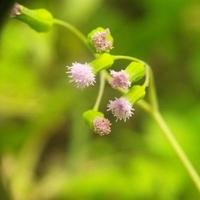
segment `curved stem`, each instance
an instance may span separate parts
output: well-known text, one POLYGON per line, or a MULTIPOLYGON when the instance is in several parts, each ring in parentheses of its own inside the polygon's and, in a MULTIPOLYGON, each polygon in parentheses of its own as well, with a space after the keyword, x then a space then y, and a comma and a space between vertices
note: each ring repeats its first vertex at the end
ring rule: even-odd
MULTIPOLYGON (((150 97, 151 105, 145 101, 143 99, 136 103, 145 111, 151 114, 151 115, 157 123, 163 132, 170 145, 171 145, 175 152, 190 176, 198 190, 200 193, 200 178, 198 174, 193 166, 187 157, 185 153, 181 147, 178 143, 172 132, 167 125, 162 116, 158 110, 158 105, 155 87, 153 74, 150 67, 146 63, 139 59, 130 56, 116 55, 112 57, 115 59, 113 60, 118 60, 122 59, 129 60, 142 63, 147 66, 146 75, 146 79, 144 83, 144 87, 150 86, 150 97)), ((55 19, 53 23, 63 26, 68 29, 76 35, 85 45, 92 53, 94 56, 94 53, 90 47, 87 41, 87 38, 78 30, 73 26, 72 25, 57 19, 55 19)), ((99 92, 93 109, 98 110, 100 102, 102 98, 105 85, 105 81, 106 75, 104 71, 103 70, 100 74, 100 83, 99 92)))
POLYGON ((146 73, 146 78, 144 83, 143 84, 144 87, 148 87, 150 82, 150 70, 151 70, 149 66, 147 65, 146 64, 146 68, 145 71, 146 69, 145 75, 146 73))
POLYGON ((180 160, 183 165, 191 178, 199 192, 200 192, 200 179, 199 175, 188 158, 184 151, 177 141, 174 135, 170 129, 167 125, 161 114, 158 109, 158 104, 155 86, 154 81, 153 73, 149 67, 150 73, 149 71, 150 79, 150 98, 151 104, 150 108, 149 105, 144 102, 138 104, 142 109, 151 114, 151 115, 155 121, 161 129, 164 135, 175 152, 177 156, 180 160), (152 110, 151 108, 152 106, 152 110))
POLYGON ((99 107, 103 94, 105 86, 105 73, 106 72, 102 71, 100 73, 100 83, 99 90, 95 104, 93 108, 93 109, 97 111, 99 107))
POLYGON ((146 69, 145 75, 146 73, 145 77, 146 76, 145 80, 143 84, 144 87, 148 87, 150 82, 150 70, 151 70, 148 64, 147 64, 143 61, 137 58, 131 56, 117 55, 113 55, 114 60, 128 60, 138 62, 144 64, 145 67, 146 65, 146 67, 145 71, 146 69))
POLYGON ((144 111, 150 113, 153 118, 158 125, 161 129, 164 135, 173 149, 188 173, 195 185, 199 192, 200 192, 200 177, 185 153, 182 148, 177 141, 174 135, 167 125, 165 121, 162 116, 158 110, 158 104, 155 86, 153 74, 151 68, 145 63, 139 59, 133 57, 127 56, 123 56, 119 55, 121 56, 114 56, 115 60, 122 59, 135 61, 144 63, 147 67, 148 72, 146 74, 146 79, 144 83, 145 87, 147 85, 149 80, 150 99, 151 105, 149 105, 146 101, 142 100, 137 103, 144 111))
POLYGON ((150 101, 152 105, 153 109, 157 111, 159 108, 158 100, 157 97, 155 84, 154 77, 153 73, 151 68, 149 66, 149 87, 150 85, 149 90, 149 95, 150 101))
POLYGON ((198 174, 181 147, 178 143, 175 137, 172 132, 167 125, 165 121, 160 113, 155 111, 155 112, 152 113, 152 115, 155 120, 161 129, 164 135, 176 153, 181 162, 190 176, 197 188, 200 193, 200 178, 198 174))
POLYGON ((79 38, 82 42, 90 51, 90 53, 91 51, 93 55, 94 54, 93 51, 88 43, 88 41, 86 37, 76 28, 70 24, 64 21, 58 19, 54 19, 54 24, 56 24, 62 26, 66 28, 79 38))
POLYGON ((145 62, 137 58, 131 56, 119 55, 113 55, 114 60, 129 60, 137 62, 144 63, 146 66, 147 64, 145 62))
MULTIPOLYGON (((86 47, 87 47, 94 57, 96 57, 95 54, 89 44, 87 39, 84 34, 83 34, 76 28, 72 25, 64 21, 58 19, 54 19, 54 24, 60 25, 69 30, 70 31, 79 38, 86 47)), ((95 104, 93 108, 94 110, 98 110, 103 94, 104 89, 105 85, 105 76, 103 71, 101 72, 100 73, 100 85, 99 90, 95 104)))

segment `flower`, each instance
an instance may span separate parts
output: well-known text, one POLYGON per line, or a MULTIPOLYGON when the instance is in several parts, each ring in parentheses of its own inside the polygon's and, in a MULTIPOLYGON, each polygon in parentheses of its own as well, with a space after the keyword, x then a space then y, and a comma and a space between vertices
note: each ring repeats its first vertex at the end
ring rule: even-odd
POLYGON ((17 3, 15 3, 10 12, 10 16, 13 17, 15 17, 21 14, 21 5, 17 3))
POLYGON ((103 117, 96 117, 93 122, 94 131, 101 136, 106 135, 108 135, 111 131, 111 124, 109 120, 103 117))
POLYGON ((83 64, 75 62, 76 63, 72 63, 72 66, 68 67, 69 70, 66 72, 68 73, 72 83, 74 83, 77 88, 83 88, 87 87, 91 85, 94 85, 95 81, 95 73, 94 75, 92 67, 88 64, 87 63, 83 64))
POLYGON ((110 100, 108 105, 108 109, 107 110, 112 112, 112 113, 117 119, 118 120, 122 120, 126 121, 126 119, 129 119, 134 113, 133 114, 134 110, 134 109, 131 104, 126 98, 123 97, 119 98, 115 98, 115 100, 110 100))
POLYGON ((92 35, 91 39, 92 43, 94 46, 97 52, 109 52, 113 47, 113 41, 109 39, 110 33, 110 31, 107 27, 106 29, 99 31, 96 32, 92 35))
POLYGON ((112 77, 110 83, 113 88, 118 89, 116 88, 128 89, 128 88, 131 84, 131 82, 129 80, 129 76, 127 72, 123 70, 116 72, 118 71, 111 70, 110 73, 112 77))

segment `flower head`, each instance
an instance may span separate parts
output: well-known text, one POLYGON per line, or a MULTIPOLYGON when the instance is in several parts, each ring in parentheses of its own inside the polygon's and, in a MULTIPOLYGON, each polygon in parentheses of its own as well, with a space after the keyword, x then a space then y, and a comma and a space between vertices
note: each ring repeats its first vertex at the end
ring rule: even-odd
POLYGON ((77 88, 83 88, 87 87, 91 85, 94 85, 95 81, 95 74, 93 72, 92 67, 88 64, 87 63, 83 64, 75 62, 75 63, 71 64, 73 65, 67 68, 70 69, 66 72, 68 73, 70 78, 71 78, 71 82, 74 83, 77 88))
POLYGON ((91 39, 92 43, 94 46, 97 52, 109 52, 113 47, 113 40, 112 40, 108 37, 112 36, 110 35, 110 31, 107 27, 107 29, 104 29, 96 32, 92 35, 91 39))
POLYGON ((108 135, 111 131, 111 124, 109 120, 103 117, 96 117, 98 118, 94 119, 93 123, 94 131, 101 136, 106 135, 108 135))
POLYGON ((10 16, 12 17, 15 17, 21 14, 21 5, 17 3, 15 3, 12 8, 10 12, 10 16))
POLYGON ((118 120, 122 120, 126 121, 126 119, 129 119, 133 114, 134 109, 131 104, 126 98, 122 97, 121 98, 117 98, 114 100, 110 100, 109 105, 108 103, 108 108, 107 110, 112 112, 112 113, 117 119, 118 120))
POLYGON ((118 71, 111 70, 110 72, 112 77, 110 83, 112 87, 116 89, 117 88, 128 89, 128 88, 131 84, 131 82, 129 80, 129 76, 127 72, 123 70, 116 72, 118 71))

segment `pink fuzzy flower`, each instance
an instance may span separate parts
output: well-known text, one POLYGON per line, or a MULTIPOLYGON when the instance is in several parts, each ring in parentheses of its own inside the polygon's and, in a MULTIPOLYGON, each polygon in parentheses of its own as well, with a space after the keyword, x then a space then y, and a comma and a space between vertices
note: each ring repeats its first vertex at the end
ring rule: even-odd
POLYGON ((123 70, 116 72, 118 71, 111 70, 110 72, 112 77, 110 83, 113 88, 118 89, 116 88, 128 89, 128 88, 131 84, 131 82, 129 80, 129 76, 127 72, 123 70))
POLYGON ((113 42, 107 39, 107 36, 110 35, 110 31, 108 28, 103 31, 99 31, 94 34, 92 38, 92 42, 97 52, 109 52, 113 47, 113 42))
POLYGON ((94 85, 95 81, 95 74, 93 72, 92 67, 88 64, 87 63, 83 64, 75 62, 75 63, 71 64, 73 65, 67 68, 70 69, 66 72, 68 73, 72 83, 74 83, 77 88, 83 88, 87 87, 91 85, 94 85))
POLYGON ((94 121, 93 123, 94 131, 101 136, 106 135, 108 135, 111 131, 111 124, 109 120, 103 117, 97 117, 94 121))
POLYGON ((112 112, 112 113, 117 119, 118 120, 123 120, 125 121, 131 117, 134 113, 133 114, 134 109, 130 103, 126 98, 122 97, 121 98, 117 98, 114 100, 110 100, 108 105, 108 109, 107 110, 112 112))

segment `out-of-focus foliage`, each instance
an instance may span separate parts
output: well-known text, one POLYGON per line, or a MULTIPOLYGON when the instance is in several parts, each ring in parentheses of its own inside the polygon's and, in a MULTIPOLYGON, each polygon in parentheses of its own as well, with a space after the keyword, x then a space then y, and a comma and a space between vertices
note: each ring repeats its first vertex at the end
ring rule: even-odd
MULTIPOLYGON (((75 36, 59 27, 55 27, 52 31, 46 34, 38 34, 27 26, 17 21, 9 19, 1 31, 0 56, 0 137, 1 169, 0 199, 29 200, 55 200, 60 199, 65 200, 105 200, 109 199, 124 200, 198 200, 198 194, 191 181, 161 132, 151 119, 137 108, 134 118, 125 123, 115 123, 113 118, 113 130, 111 135, 107 137, 98 137, 89 131, 82 118, 82 113, 93 106, 99 86, 85 90, 76 90, 69 84, 65 73, 67 65, 74 61, 91 61, 91 55, 75 36)), ((199 121, 200 109, 199 99, 200 93, 200 1, 170 0, 166 1, 154 0, 75 0, 57 1, 44 0, 42 1, 28 1, 25 6, 32 8, 44 7, 52 12, 54 16, 72 22, 86 34, 98 26, 109 27, 115 40, 115 47, 113 52, 117 54, 126 54, 141 58, 151 65, 155 74, 161 108, 167 121, 174 131, 178 140, 188 154, 196 168, 200 173, 200 144, 200 125, 199 121)), ((101 107, 104 112, 107 101, 116 94, 107 85, 104 99, 101 107)))

